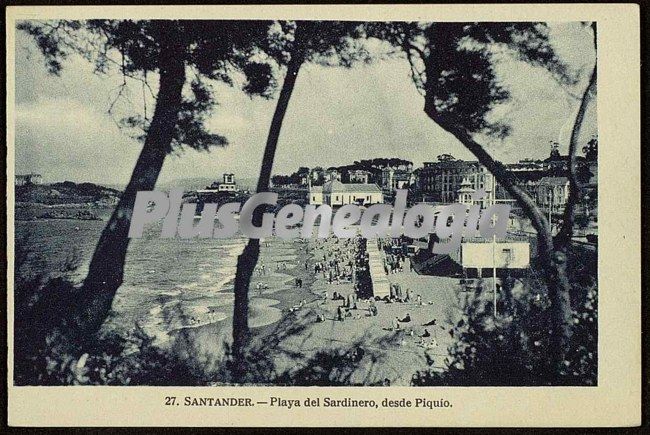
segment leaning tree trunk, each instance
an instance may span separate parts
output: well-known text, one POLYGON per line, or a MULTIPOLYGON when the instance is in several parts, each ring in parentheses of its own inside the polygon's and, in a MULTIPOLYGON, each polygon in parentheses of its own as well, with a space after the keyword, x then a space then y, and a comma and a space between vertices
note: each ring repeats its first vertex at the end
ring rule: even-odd
MULTIPOLYGON (((248 341, 250 336, 248 321, 248 311, 249 307, 248 296, 250 282, 259 257, 260 248, 259 239, 249 239, 242 253, 238 258, 234 289, 235 296, 233 314, 233 355, 236 366, 236 371, 244 369, 242 360, 244 348, 248 341)), ((269 191, 270 181, 274 158, 284 117, 294 88, 298 73, 303 62, 303 57, 296 51, 289 62, 285 79, 279 97, 271 123, 257 185, 257 192, 269 191)), ((262 222, 263 212, 262 208, 258 206, 253 215, 253 222, 255 226, 260 226, 262 222)))
POLYGON ((162 48, 158 62, 160 78, 155 111, 142 149, 132 173, 131 178, 100 238, 91 260, 88 273, 81 288, 78 313, 75 321, 78 331, 86 335, 97 332, 109 313, 115 293, 123 281, 125 257, 129 243, 128 233, 137 191, 148 191, 154 188, 164 161, 170 149, 174 131, 182 99, 182 89, 185 82, 185 66, 183 58, 183 48, 170 31, 161 43, 162 48))
MULTIPOLYGON (((587 86, 582 96, 571 133, 568 155, 569 159, 568 175, 569 183, 569 194, 563 216, 562 226, 554 240, 555 247, 566 252, 568 246, 571 242, 575 218, 575 208, 581 197, 581 185, 578 179, 577 162, 577 155, 578 143, 584 122, 584 118, 590 101, 596 91, 597 81, 597 60, 595 60, 594 66, 587 86)), ((594 43, 594 48, 597 49, 597 38, 596 23, 592 23, 594 43)))
MULTIPOLYGON (((574 123, 570 153, 573 157, 571 163, 572 190, 573 200, 569 202, 562 235, 554 240, 551 230, 550 224, 527 193, 517 186, 508 170, 501 164, 493 159, 480 144, 476 142, 463 126, 450 120, 439 113, 435 106, 434 98, 425 98, 424 112, 441 127, 453 135, 493 174, 495 178, 518 203, 531 222, 537 233, 539 262, 543 272, 551 306, 550 311, 551 329, 550 333, 551 365, 557 370, 556 374, 560 375, 568 347, 572 329, 572 315, 570 299, 571 285, 568 277, 567 250, 572 232, 573 210, 578 194, 575 173, 575 154, 577 138, 583 122, 590 91, 595 87, 596 67, 594 69, 589 85, 584 92, 580 107, 574 123)), ((429 58, 424 58, 426 77, 438 78, 441 73, 441 65, 429 58)), ((596 29, 594 24, 594 45, 596 41, 596 29)))
POLYGON ((425 111, 438 125, 452 134, 493 174, 495 178, 518 203, 531 222, 537 233, 539 262, 544 272, 544 279, 547 287, 549 299, 551 303, 551 318, 552 330, 550 336, 550 347, 554 350, 551 356, 553 367, 559 367, 564 358, 571 332, 571 322, 572 318, 570 302, 570 284, 567 274, 566 253, 555 251, 551 229, 549 223, 529 195, 515 184, 508 170, 501 164, 493 159, 481 145, 477 143, 465 129, 440 118, 435 110, 427 107, 425 111))

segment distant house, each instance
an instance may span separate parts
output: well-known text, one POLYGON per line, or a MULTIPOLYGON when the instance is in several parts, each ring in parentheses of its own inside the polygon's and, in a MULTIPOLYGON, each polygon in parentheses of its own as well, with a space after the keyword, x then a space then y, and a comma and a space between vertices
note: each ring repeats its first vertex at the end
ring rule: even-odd
POLYGON ((223 174, 223 183, 226 184, 235 184, 235 178, 234 174, 230 173, 231 174, 223 174))
POLYGON ((205 190, 221 192, 235 192, 239 190, 237 185, 235 181, 235 175, 226 173, 223 176, 223 182, 215 182, 205 190))
POLYGON ((382 174, 382 187, 385 192, 393 192, 397 189, 406 189, 410 186, 415 184, 415 177, 411 169, 395 169, 391 167, 382 168, 381 176, 382 174))
POLYGON ((341 179, 341 173, 335 168, 329 168, 324 174, 324 180, 328 182, 336 180, 340 181, 341 179))
POLYGON ((349 183, 359 183, 366 184, 369 182, 370 172, 365 170, 359 169, 353 169, 348 171, 349 183))
POLYGON ((553 213, 562 213, 566 205, 569 195, 569 181, 567 177, 543 177, 540 181, 537 190, 536 201, 539 206, 546 211, 550 211, 553 213))
POLYGON ((325 172, 322 168, 318 167, 314 168, 310 171, 309 183, 313 183, 322 184, 325 178, 325 172))
MULTIPOLYGON (((541 179, 549 175, 546 164, 541 160, 523 159, 516 163, 505 164, 506 169, 512 174, 515 182, 518 187, 526 192, 532 198, 536 197, 538 186, 541 179)), ((512 197, 503 186, 497 183, 496 197, 500 199, 512 199, 512 197)))
POLYGON ((99 206, 113 206, 117 205, 119 201, 119 197, 117 196, 108 196, 106 197, 100 198, 99 200, 95 201, 95 204, 99 206))
POLYGON ((42 183, 42 177, 40 174, 32 173, 31 174, 19 175, 15 175, 15 186, 34 185, 38 185, 42 183))
POLYGON ((332 206, 340 206, 349 204, 368 205, 379 203, 383 203, 383 195, 381 190, 376 184, 356 183, 343 183, 337 180, 327 181, 323 186, 313 186, 310 188, 309 197, 310 204, 326 204, 332 206))

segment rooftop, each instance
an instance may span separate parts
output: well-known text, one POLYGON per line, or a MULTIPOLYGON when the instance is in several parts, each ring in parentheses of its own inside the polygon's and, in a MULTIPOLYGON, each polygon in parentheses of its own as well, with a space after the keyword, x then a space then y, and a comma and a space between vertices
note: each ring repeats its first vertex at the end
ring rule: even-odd
POLYGON ((322 191, 325 193, 330 193, 337 192, 335 193, 348 192, 357 192, 378 193, 382 191, 376 184, 356 183, 343 183, 337 180, 333 180, 325 183, 322 187, 322 191))
POLYGON ((569 182, 567 177, 543 177, 540 181, 540 186, 541 184, 548 185, 565 185, 569 182))

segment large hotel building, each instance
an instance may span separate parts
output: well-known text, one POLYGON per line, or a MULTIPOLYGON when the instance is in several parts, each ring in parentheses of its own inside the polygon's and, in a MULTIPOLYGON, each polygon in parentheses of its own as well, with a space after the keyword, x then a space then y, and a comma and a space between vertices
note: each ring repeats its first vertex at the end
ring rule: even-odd
POLYGON ((425 162, 419 174, 419 185, 421 192, 429 197, 432 201, 444 203, 450 203, 458 201, 459 190, 463 187, 470 187, 475 191, 483 188, 486 192, 492 192, 494 188, 494 177, 483 165, 476 161, 448 160, 450 161, 429 162, 425 162))

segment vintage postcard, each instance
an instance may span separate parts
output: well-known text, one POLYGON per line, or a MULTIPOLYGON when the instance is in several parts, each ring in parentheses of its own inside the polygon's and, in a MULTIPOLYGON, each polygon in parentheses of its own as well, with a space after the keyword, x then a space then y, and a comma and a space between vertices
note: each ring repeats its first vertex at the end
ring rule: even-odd
POLYGON ((636 426, 641 420, 640 109, 640 20, 637 4, 460 4, 456 5, 111 6, 13 7, 6 8, 7 96, 8 420, 14 426, 636 426))

